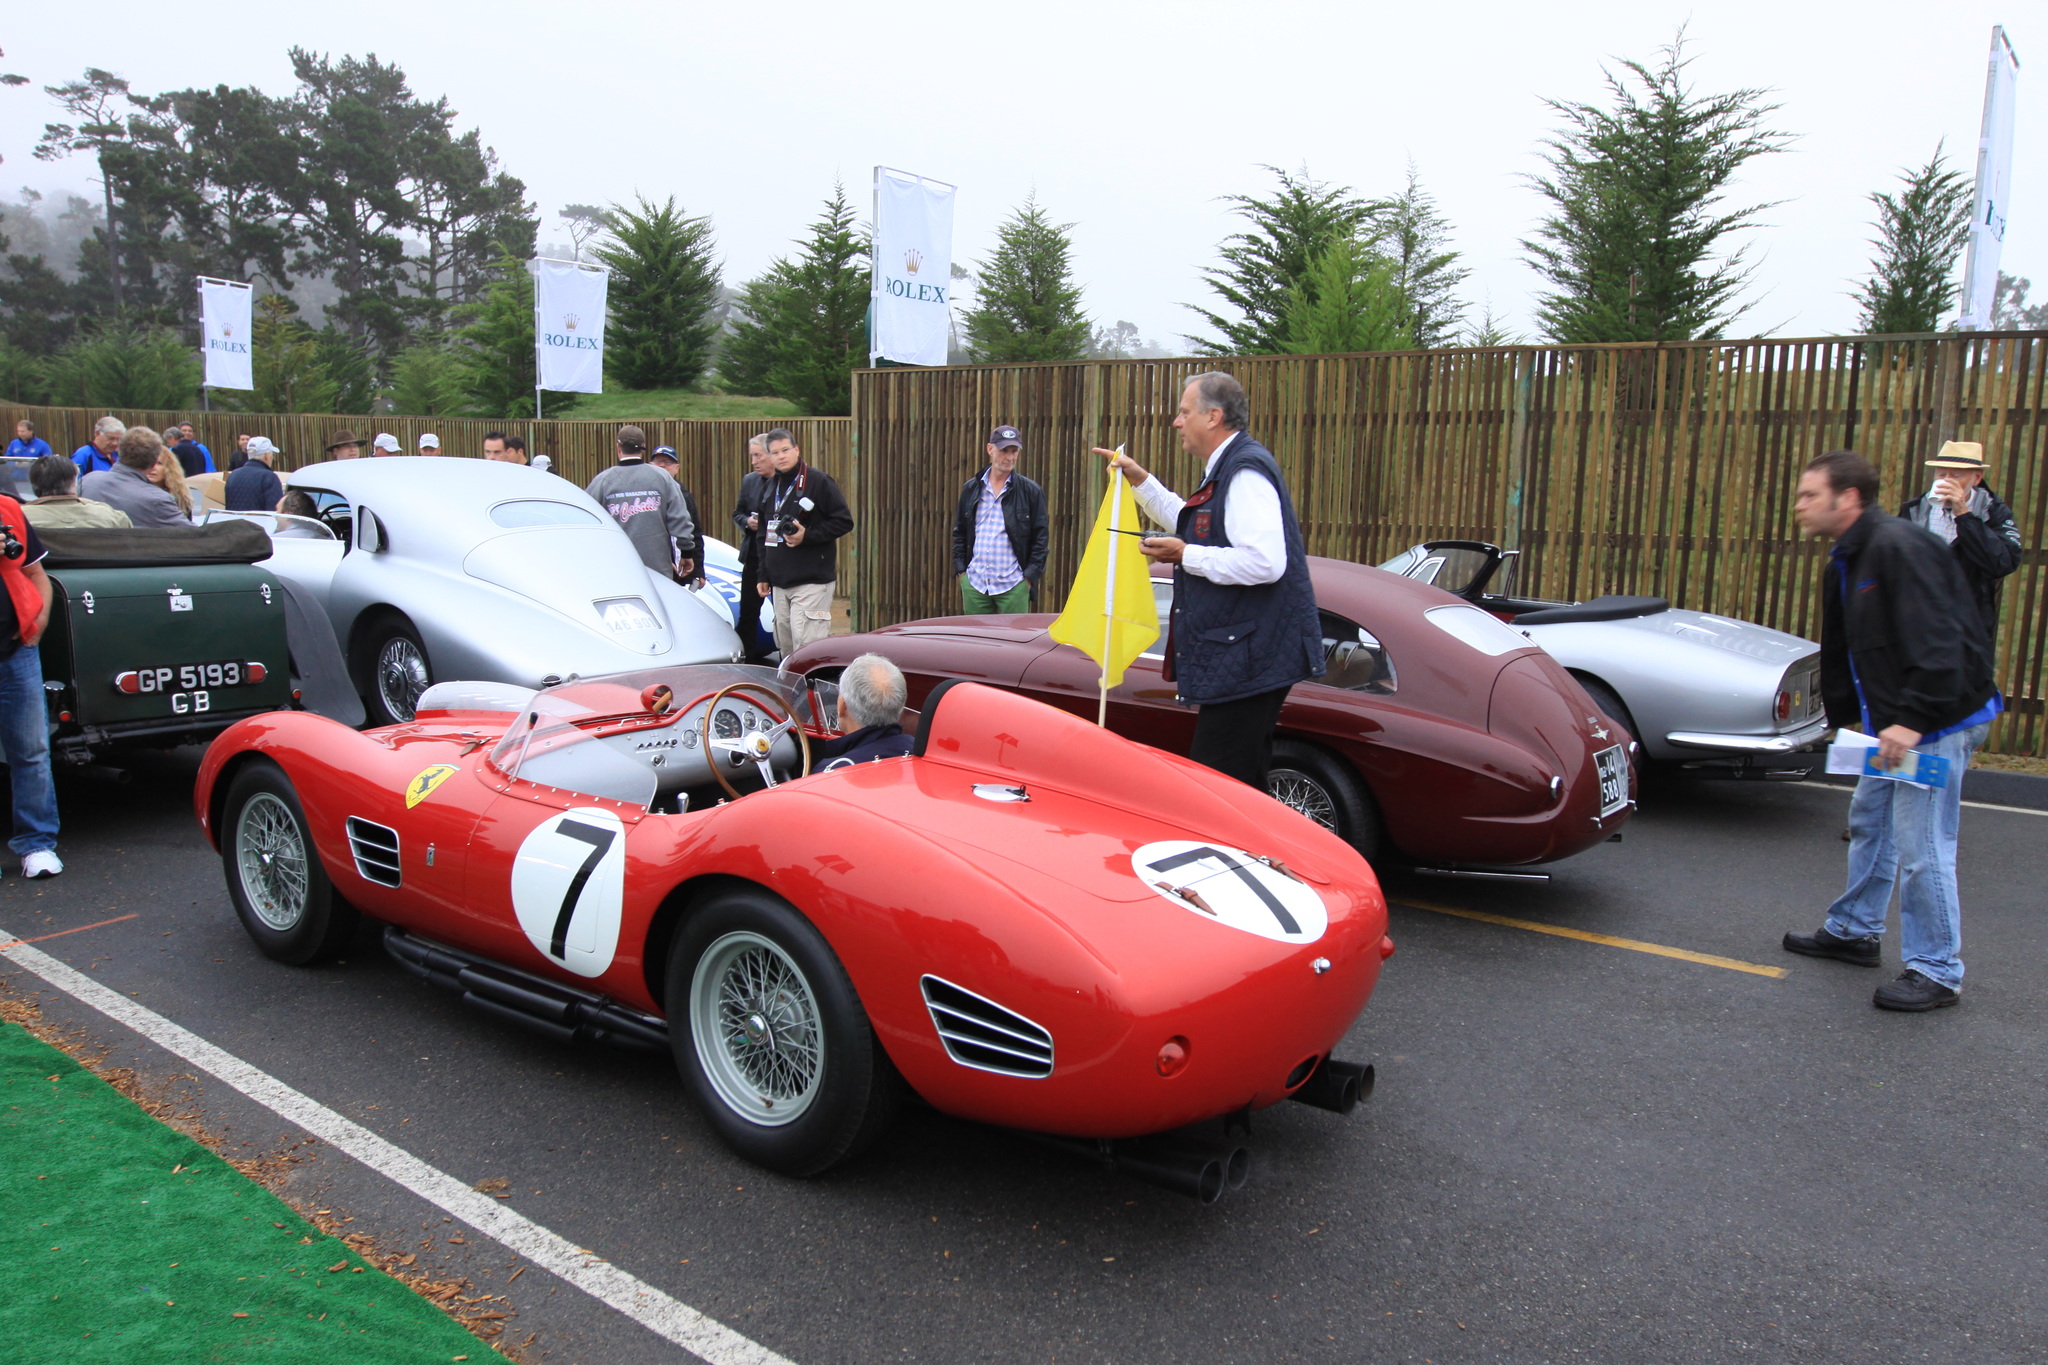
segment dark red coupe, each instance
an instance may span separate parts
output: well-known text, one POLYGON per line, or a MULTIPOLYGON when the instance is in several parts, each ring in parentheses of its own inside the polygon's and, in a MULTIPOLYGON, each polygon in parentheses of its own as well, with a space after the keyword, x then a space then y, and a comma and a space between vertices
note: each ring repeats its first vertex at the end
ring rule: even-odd
MULTIPOLYGON (((1441 868, 1515 866, 1562 859, 1614 835, 1634 809, 1636 743, 1604 717, 1577 682, 1550 656, 1513 628, 1450 593, 1370 567, 1311 557, 1311 573, 1325 633, 1327 675, 1294 688, 1280 717, 1271 785, 1272 795, 1334 831, 1374 862, 1408 862, 1441 868)), ((782 666, 786 672, 830 678, 857 654, 871 651, 893 659, 906 674, 912 708, 944 679, 961 678, 1015 690, 1092 720, 1097 715, 1099 667, 1082 652, 1049 639, 1049 614, 931 618, 822 641, 798 651, 782 666)), ((1190 748, 1195 714, 1162 676, 1164 629, 1174 592, 1171 578, 1153 578, 1163 636, 1108 696, 1108 725, 1114 732, 1180 755, 1190 748)))

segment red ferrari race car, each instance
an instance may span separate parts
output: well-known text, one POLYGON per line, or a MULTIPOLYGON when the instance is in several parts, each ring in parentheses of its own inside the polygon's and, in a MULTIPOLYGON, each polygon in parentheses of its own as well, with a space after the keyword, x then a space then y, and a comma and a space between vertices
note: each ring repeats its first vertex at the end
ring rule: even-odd
MULTIPOLYGON (((1371 567, 1314 557, 1308 561, 1325 634, 1327 674, 1293 688, 1279 719, 1271 794, 1341 836, 1369 860, 1408 860, 1438 871, 1493 876, 1483 868, 1541 863, 1566 857, 1613 836, 1632 814, 1636 789, 1636 743, 1603 715, 1572 676, 1526 636, 1448 592, 1371 567)), ((1010 689, 1093 720, 1097 713, 1099 668, 1089 656, 1049 638, 1050 614, 933 618, 821 641, 798 651, 782 665, 786 674, 828 679, 861 652, 884 654, 905 671, 912 706, 942 681, 958 677, 1010 689)), ((1118 733, 1178 755, 1191 747, 1195 715, 1161 674, 1174 588, 1170 577, 1153 577, 1162 637, 1108 696, 1108 725, 1118 733)))
POLYGON ((362 914, 380 920, 393 957, 480 1008, 562 1040, 600 1039, 671 1050, 687 1088, 724 1140, 755 1163, 800 1176, 828 1169, 879 1136, 904 1086, 946 1114, 1063 1139, 1140 1176, 1211 1199, 1245 1172, 1243 1149, 1143 1138, 1292 1098, 1344 1112, 1369 1088, 1371 1070, 1329 1056, 1364 1008, 1391 947, 1380 886, 1356 852, 1307 819, 1210 771, 1000 690, 964 684, 926 697, 913 755, 812 773, 809 748, 834 710, 830 685, 788 684, 768 669, 704 664, 577 680, 540 692, 494 683, 442 683, 422 694, 414 722, 360 733, 310 713, 271 713, 228 728, 208 750, 195 791, 199 817, 222 858, 233 907, 261 951, 305 964, 340 948, 362 914))

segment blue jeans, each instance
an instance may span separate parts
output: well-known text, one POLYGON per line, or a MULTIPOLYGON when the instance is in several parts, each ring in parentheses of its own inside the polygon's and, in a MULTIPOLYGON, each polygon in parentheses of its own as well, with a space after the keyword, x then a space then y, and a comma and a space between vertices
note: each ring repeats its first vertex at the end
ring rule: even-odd
POLYGON ((1829 933, 1848 938, 1882 935, 1895 882, 1899 889, 1902 964, 1943 986, 1959 990, 1965 970, 1960 955, 1960 913, 1956 867, 1962 779, 1972 754, 1986 739, 1988 723, 1917 746, 1950 762, 1949 785, 1927 791, 1900 781, 1865 776, 1858 781, 1849 813, 1848 889, 1830 906, 1826 926, 1829 933))
POLYGON ((0 745, 10 772, 13 808, 13 834, 8 846, 19 856, 56 849, 59 817, 50 761, 49 724, 38 648, 25 645, 0 662, 0 745))

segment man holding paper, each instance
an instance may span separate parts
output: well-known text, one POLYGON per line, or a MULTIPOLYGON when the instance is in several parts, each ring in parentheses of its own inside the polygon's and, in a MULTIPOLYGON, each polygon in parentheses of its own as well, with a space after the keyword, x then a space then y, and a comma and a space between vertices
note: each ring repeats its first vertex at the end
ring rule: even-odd
POLYGON ((1228 373, 1208 372, 1186 381, 1174 425, 1188 454, 1205 461, 1202 483, 1187 499, 1179 498, 1128 456, 1097 447, 1129 483, 1143 512, 1175 534, 1148 538, 1140 546, 1147 559, 1175 566, 1175 591, 1165 677, 1176 684, 1180 701, 1200 706, 1189 757, 1265 791, 1278 717, 1291 685, 1325 673, 1323 636, 1298 523, 1279 466, 1271 453, 1248 434, 1248 398, 1238 381, 1228 373))
POLYGON ((1876 968, 1881 962, 1879 943, 1895 883, 1899 890, 1903 974, 1873 995, 1878 1008, 1921 1012, 1958 1003, 1962 976, 1956 850, 1963 774, 2002 705, 1975 602, 1945 544, 1877 506, 1877 472, 1862 456, 1846 450, 1819 455, 1803 471, 1795 498, 1795 515, 1804 532, 1835 541, 1823 579, 1822 690, 1830 723, 1875 739, 1873 772, 1860 778, 1851 804, 1847 886, 1817 932, 1785 934, 1787 951, 1876 968), (1947 771, 1929 773, 1926 754, 1942 760, 1947 771))

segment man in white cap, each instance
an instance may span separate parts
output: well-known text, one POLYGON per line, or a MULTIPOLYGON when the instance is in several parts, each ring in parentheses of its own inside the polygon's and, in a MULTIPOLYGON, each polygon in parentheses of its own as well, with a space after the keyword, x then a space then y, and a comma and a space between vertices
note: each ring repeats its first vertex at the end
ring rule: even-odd
POLYGON ((1898 515, 1949 543, 1994 650, 2002 579, 2018 569, 2024 549, 2012 512, 1983 482, 1986 469, 1981 442, 1948 441, 1926 465, 1938 471, 1930 493, 1905 503, 1898 515))
POLYGON ((284 493, 282 481, 272 468, 277 449, 269 439, 258 436, 251 439, 247 448, 247 462, 226 477, 224 492, 226 510, 267 512, 273 510, 284 493))
POLYGON ((439 437, 431 432, 421 435, 418 444, 417 454, 421 456, 439 456, 441 452, 441 443, 439 437))
POLYGON ((396 456, 402 454, 402 447, 394 434, 382 432, 376 435, 373 442, 373 456, 378 457, 396 456))

